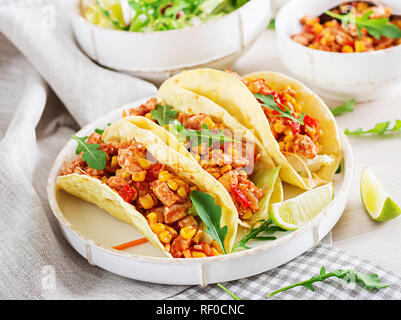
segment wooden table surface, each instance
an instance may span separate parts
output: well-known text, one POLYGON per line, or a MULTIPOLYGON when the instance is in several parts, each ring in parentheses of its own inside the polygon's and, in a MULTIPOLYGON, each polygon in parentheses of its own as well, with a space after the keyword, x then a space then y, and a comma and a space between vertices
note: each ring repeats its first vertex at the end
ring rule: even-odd
MULTIPOLYGON (((371 220, 362 205, 360 197, 360 179, 362 169, 366 166, 372 169, 395 201, 401 205, 401 134, 395 134, 390 136, 362 137, 350 137, 354 158, 354 175, 351 190, 345 212, 332 231, 333 245, 355 255, 366 258, 375 264, 380 265, 401 277, 401 217, 384 223, 379 223, 371 220)), ((390 95, 376 101, 356 105, 354 112, 342 115, 336 118, 341 130, 348 128, 352 130, 359 128, 370 129, 378 122, 390 121, 394 123, 395 119, 401 119, 401 85, 393 89, 390 95)), ((232 69, 240 74, 263 70, 279 71, 291 75, 289 71, 285 69, 280 60, 275 39, 274 31, 265 31, 261 36, 239 60, 233 65, 232 69)), ((330 107, 335 107, 340 103, 327 100, 322 97, 330 107)))

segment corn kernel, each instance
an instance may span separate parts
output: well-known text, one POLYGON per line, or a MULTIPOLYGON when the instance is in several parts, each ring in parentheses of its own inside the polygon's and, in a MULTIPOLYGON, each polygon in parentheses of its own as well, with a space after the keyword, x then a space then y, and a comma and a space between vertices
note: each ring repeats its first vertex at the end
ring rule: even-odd
POLYGON ((101 179, 102 182, 107 183, 108 181, 108 177, 107 176, 103 176, 101 179))
POLYGON ((185 258, 192 258, 192 255, 190 250, 184 250, 183 253, 185 258))
POLYGON ((164 250, 167 252, 170 252, 171 247, 170 243, 168 243, 164 246, 164 250))
POLYGON ((134 172, 132 175, 132 180, 138 182, 144 181, 146 177, 146 171, 142 171, 138 172, 134 172))
POLYGON ((216 249, 218 253, 220 253, 221 255, 222 251, 222 250, 220 246, 217 242, 218 241, 214 240, 211 242, 212 247, 216 249))
POLYGON ((366 51, 366 47, 364 43, 365 42, 360 41, 356 40, 358 41, 355 41, 355 52, 362 52, 366 51))
POLYGON ((123 170, 120 175, 121 178, 124 179, 129 178, 130 174, 130 172, 125 170, 123 170))
POLYGON ((353 53, 354 50, 353 49, 350 45, 347 45, 343 46, 341 51, 344 53, 353 53))
POLYGON ((232 166, 229 164, 224 165, 221 169, 220 167, 220 174, 222 174, 222 175, 228 172, 232 169, 232 166))
POLYGON ((279 146, 280 150, 284 150, 285 148, 285 142, 284 141, 280 141, 279 144, 279 146))
POLYGON ((178 236, 178 232, 173 228, 169 226, 166 226, 166 230, 169 232, 173 239, 174 238, 178 236))
POLYGON ((154 203, 153 199, 150 194, 146 194, 146 195, 139 198, 139 204, 145 209, 149 209, 153 207, 154 203))
POLYGON ((185 186, 185 182, 183 180, 179 179, 174 179, 174 180, 178 186, 185 186))
POLYGON ((192 186, 194 187, 190 187, 190 192, 195 191, 193 190, 197 190, 197 186, 192 186))
POLYGON ((138 161, 139 165, 143 168, 142 169, 146 170, 150 168, 151 166, 151 164, 147 159, 143 158, 139 158, 138 161))
POLYGON ((146 115, 145 113, 145 117, 150 120, 152 120, 152 114, 151 113, 147 113, 146 115))
POLYGON ((194 251, 192 253, 193 258, 201 258, 206 257, 206 254, 204 252, 194 251))
POLYGON ((176 182, 173 180, 171 179, 167 181, 167 183, 170 189, 174 191, 177 190, 178 186, 176 182))
POLYGON ((165 231, 160 232, 158 235, 159 240, 164 243, 169 243, 171 241, 172 237, 170 233, 168 231, 164 230, 165 231))
POLYGON ((314 33, 318 34, 322 32, 324 28, 323 27, 320 23, 316 23, 313 25, 313 29, 314 33))
POLYGON ((282 124, 280 123, 282 122, 276 122, 273 127, 274 127, 274 129, 277 133, 281 133, 285 131, 286 127, 282 124))
POLYGON ((150 226, 153 232, 156 232, 154 233, 158 234, 163 231, 165 230, 166 226, 164 224, 160 223, 153 223, 155 224, 150 224, 150 226))
POLYGON ((180 230, 180 234, 185 240, 189 240, 193 238, 195 235, 198 229, 193 226, 190 225, 185 227, 180 230))
POLYGON ((213 121, 209 118, 207 118, 205 122, 208 127, 210 130, 214 128, 215 125, 213 121))
POLYGON ((186 188, 182 186, 178 188, 177 193, 180 197, 185 198, 187 197, 187 193, 185 189, 186 188))
POLYGON ((171 174, 167 171, 161 171, 158 176, 159 180, 163 182, 167 182, 171 177, 171 174))
POLYGON ((117 169, 118 164, 117 160, 117 156, 113 156, 111 160, 111 168, 115 169, 116 167, 117 169))
POLYGON ((198 230, 194 237, 193 236, 193 241, 197 244, 198 244, 203 240, 204 236, 204 231, 200 229, 198 229, 198 230))
POLYGON ((291 142, 287 142, 285 145, 285 151, 290 152, 288 151, 292 151, 291 150, 293 143, 291 142))
POLYGON ((127 117, 127 114, 125 110, 123 110, 122 115, 123 118, 127 117))
POLYGON ((289 135, 285 136, 283 140, 285 143, 290 142, 294 140, 294 136, 292 135, 289 135))
POLYGON ((252 216, 252 211, 248 210, 245 214, 243 214, 241 218, 244 220, 250 219, 252 216))
POLYGON ((211 255, 214 256, 218 256, 219 254, 219 253, 214 247, 212 248, 211 249, 211 255))
POLYGON ((157 213, 153 212, 151 212, 145 217, 147 217, 149 224, 156 224, 158 221, 157 213))

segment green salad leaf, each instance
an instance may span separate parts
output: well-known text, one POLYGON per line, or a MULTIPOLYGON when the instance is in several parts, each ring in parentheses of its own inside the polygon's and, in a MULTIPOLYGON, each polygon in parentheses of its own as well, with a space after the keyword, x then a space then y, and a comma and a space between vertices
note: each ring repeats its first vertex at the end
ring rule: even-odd
POLYGON ((226 250, 224 244, 224 242, 228 232, 228 227, 227 225, 220 227, 222 212, 221 207, 215 204, 213 197, 206 193, 196 190, 191 192, 190 198, 195 208, 198 215, 206 226, 206 232, 219 244, 222 249, 223 253, 226 254, 226 250))
POLYGON ((273 95, 269 94, 266 96, 262 94, 254 94, 255 98, 259 100, 259 101, 263 107, 269 108, 279 113, 278 117, 279 116, 287 118, 302 125, 304 125, 303 118, 304 120, 305 113, 302 113, 299 118, 294 117, 291 113, 290 109, 289 108, 285 106, 280 104, 281 107, 285 109, 285 111, 280 108, 275 101, 273 95))
POLYGON ((275 30, 275 20, 274 18, 270 20, 269 23, 267 27, 268 30, 275 30))
POLYGON ((307 288, 312 291, 314 291, 313 283, 318 282, 322 282, 329 278, 334 277, 341 279, 349 283, 351 282, 356 283, 361 283, 365 289, 369 291, 374 288, 377 289, 382 289, 388 287, 389 285, 382 282, 381 281, 377 274, 365 274, 352 269, 341 270, 341 269, 330 272, 328 274, 323 266, 322 267, 319 275, 313 277, 307 280, 299 282, 295 284, 284 287, 275 291, 267 295, 268 299, 269 298, 276 294, 286 291, 295 287, 303 286, 307 288))
POLYGON ((374 11, 369 11, 365 13, 362 17, 356 17, 350 12, 344 15, 337 14, 330 11, 324 12, 329 16, 339 20, 347 26, 348 24, 352 23, 356 26, 358 33, 359 37, 361 37, 361 28, 365 28, 369 34, 379 40, 383 36, 390 38, 401 38, 401 29, 396 26, 396 25, 391 23, 388 18, 369 19, 373 12, 374 11))
POLYGON ((401 132, 401 120, 395 120, 395 122, 394 127, 390 128, 390 121, 389 121, 378 123, 374 126, 374 128, 368 130, 364 130, 361 128, 359 128, 354 131, 350 131, 349 129, 345 129, 344 133, 347 135, 366 135, 373 134, 382 135, 388 133, 397 133, 401 132))
POLYGON ((82 152, 82 160, 87 163, 89 167, 98 170, 103 170, 106 165, 106 158, 107 156, 105 152, 99 149, 99 144, 92 144, 86 143, 88 136, 84 137, 78 137, 72 134, 72 138, 77 141, 78 144, 75 153, 78 154, 82 152))
POLYGON ((158 124, 162 126, 166 125, 173 121, 177 115, 177 111, 175 110, 170 106, 166 105, 157 105, 156 109, 155 109, 151 111, 152 117, 153 119, 157 120, 158 124))
POLYGON ((351 99, 343 104, 338 106, 334 109, 331 110, 334 116, 338 116, 344 113, 354 111, 355 101, 355 99, 351 99))

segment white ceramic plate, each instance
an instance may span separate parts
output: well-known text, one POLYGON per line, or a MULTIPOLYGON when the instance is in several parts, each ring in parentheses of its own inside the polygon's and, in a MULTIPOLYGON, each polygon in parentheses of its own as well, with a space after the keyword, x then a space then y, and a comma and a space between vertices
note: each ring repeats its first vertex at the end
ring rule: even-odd
POLYGON ((153 32, 131 32, 102 28, 87 21, 80 15, 78 8, 78 0, 75 0, 72 10, 72 25, 75 36, 80 47, 88 56, 101 65, 120 71, 129 73, 155 82, 159 82, 185 69, 204 67, 210 67, 223 69, 232 63, 265 29, 271 16, 270 0, 251 0, 240 8, 220 18, 191 27, 176 30, 153 32))
MULTIPOLYGON (((129 278, 156 283, 184 285, 202 285, 239 279, 260 273, 276 267, 289 261, 316 245, 333 227, 341 216, 345 207, 351 184, 353 167, 353 158, 351 148, 347 139, 342 135, 344 154, 344 161, 341 174, 335 175, 334 183, 335 197, 326 209, 308 224, 293 232, 280 232, 276 234, 278 240, 252 243, 253 248, 248 250, 222 256, 192 259, 173 259, 164 257, 160 251, 147 243, 122 251, 112 249, 111 247, 143 237, 135 228, 114 218, 104 211, 93 205, 72 196, 60 190, 56 190, 56 179, 60 169, 65 162, 73 158, 75 154, 76 142, 71 139, 61 151, 57 157, 49 175, 47 192, 51 207, 57 219, 65 237, 74 249, 92 264, 112 272, 129 278)), ((89 124, 76 133, 77 136, 87 136, 97 128, 105 128, 109 122, 115 121, 121 117, 123 109, 139 106, 148 99, 144 99, 115 110, 109 114, 89 124)), ((293 187, 285 185, 286 198, 294 196, 301 191, 293 187)), ((243 237, 240 230, 237 238, 243 237)))

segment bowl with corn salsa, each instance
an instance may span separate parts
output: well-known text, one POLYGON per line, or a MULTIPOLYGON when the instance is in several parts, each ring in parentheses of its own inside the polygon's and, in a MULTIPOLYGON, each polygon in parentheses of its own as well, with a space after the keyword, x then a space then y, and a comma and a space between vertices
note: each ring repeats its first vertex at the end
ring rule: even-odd
POLYGON ((378 2, 364 1, 313 1, 295 1, 286 5, 277 16, 276 27, 281 60, 292 73, 312 86, 320 93, 328 98, 339 101, 354 99, 361 102, 375 99, 386 94, 395 85, 401 81, 401 45, 401 3, 393 1, 382 1, 378 2))

